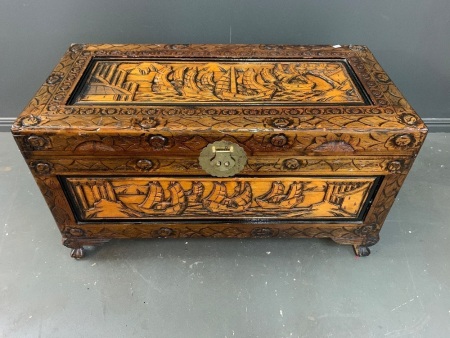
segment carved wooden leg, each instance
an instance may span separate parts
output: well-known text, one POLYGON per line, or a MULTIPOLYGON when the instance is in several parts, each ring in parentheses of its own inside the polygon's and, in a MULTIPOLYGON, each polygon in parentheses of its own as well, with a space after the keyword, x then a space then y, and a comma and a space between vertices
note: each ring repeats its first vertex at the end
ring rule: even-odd
POLYGON ((358 244, 353 244, 353 246, 355 253, 358 257, 366 257, 370 255, 370 251, 369 246, 375 245, 379 240, 379 227, 375 223, 371 223, 373 224, 364 225, 353 232, 361 237, 362 241, 358 244))
POLYGON ((69 238, 65 237, 67 238, 63 238, 63 245, 67 247, 72 249, 70 253, 70 257, 77 259, 82 259, 85 255, 85 250, 83 246, 98 246, 109 241, 109 239, 84 238, 69 238))
POLYGON ((354 250, 356 255, 360 257, 365 257, 370 255, 370 250, 368 246, 360 245, 353 245, 354 250))
POLYGON ((78 259, 76 260, 83 258, 85 253, 84 250, 82 243, 81 244, 79 240, 71 238, 63 238, 63 245, 71 249, 70 256, 73 258, 78 259))
POLYGON ((360 237, 351 239, 344 238, 340 238, 332 237, 332 240, 339 244, 347 245, 352 244, 355 254, 359 257, 365 257, 370 255, 370 251, 369 246, 375 245, 379 240, 379 233, 374 231, 372 232, 366 231, 371 229, 372 227, 363 226, 363 227, 357 229, 355 232, 360 237))

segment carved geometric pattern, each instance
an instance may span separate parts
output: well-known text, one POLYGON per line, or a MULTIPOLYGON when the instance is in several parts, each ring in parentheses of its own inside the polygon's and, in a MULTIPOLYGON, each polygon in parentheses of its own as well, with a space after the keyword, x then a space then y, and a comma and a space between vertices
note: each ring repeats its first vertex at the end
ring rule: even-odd
POLYGON ((393 175, 388 175, 383 179, 383 183, 380 187, 379 193, 373 203, 371 208, 371 212, 367 216, 365 222, 369 224, 375 224, 377 229, 373 231, 378 231, 386 218, 389 211, 394 202, 397 195, 403 183, 406 178, 406 174, 395 174, 393 175))
POLYGON ((65 225, 72 224, 76 223, 67 200, 64 195, 62 188, 57 178, 53 176, 49 176, 35 175, 35 179, 57 224, 61 230, 65 225))

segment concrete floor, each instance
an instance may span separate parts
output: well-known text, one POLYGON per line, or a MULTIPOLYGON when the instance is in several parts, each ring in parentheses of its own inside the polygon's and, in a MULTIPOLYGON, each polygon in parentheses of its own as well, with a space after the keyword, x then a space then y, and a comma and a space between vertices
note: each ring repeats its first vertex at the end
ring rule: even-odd
POLYGON ((61 245, 60 236, 48 209, 9 133, 0 133, 0 337, 11 337, 270 337, 450 337, 450 221, 448 215, 450 208, 449 172, 450 166, 450 134, 430 134, 381 232, 381 241, 373 247, 371 257, 355 258, 350 247, 338 245, 329 240, 213 240, 158 240, 112 241, 80 261, 69 258, 69 250, 61 245))

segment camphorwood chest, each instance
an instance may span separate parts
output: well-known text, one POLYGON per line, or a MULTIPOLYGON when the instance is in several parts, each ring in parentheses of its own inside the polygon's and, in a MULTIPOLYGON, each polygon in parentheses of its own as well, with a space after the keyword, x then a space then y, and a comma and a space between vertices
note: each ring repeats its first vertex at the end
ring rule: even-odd
POLYGON ((111 239, 134 238, 177 237, 282 237, 329 238, 338 243, 353 245, 357 255, 365 256, 370 253, 368 247, 377 243, 383 222, 427 134, 427 128, 365 46, 220 45, 87 45, 73 44, 12 127, 12 133, 54 217, 63 238, 63 244, 72 249, 72 257, 83 257, 83 246, 100 244, 111 239))

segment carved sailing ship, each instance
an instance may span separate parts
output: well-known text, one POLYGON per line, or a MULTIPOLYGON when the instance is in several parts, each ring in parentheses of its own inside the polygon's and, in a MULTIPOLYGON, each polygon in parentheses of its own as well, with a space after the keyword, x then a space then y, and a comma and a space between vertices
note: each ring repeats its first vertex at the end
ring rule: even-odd
POLYGON ((163 188, 159 182, 149 182, 149 188, 147 196, 143 202, 138 205, 139 209, 147 214, 162 214, 160 213, 176 215, 182 214, 188 206, 188 201, 184 191, 179 182, 170 182, 168 189, 170 196, 166 197, 163 188))
POLYGON ((213 182, 213 188, 210 194, 207 196, 203 202, 203 206, 209 211, 214 212, 236 212, 243 211, 247 210, 250 206, 252 202, 252 190, 249 182, 239 182, 231 196, 228 196, 226 186, 223 182, 213 182))
POLYGON ((249 68, 244 71, 243 75, 239 76, 237 75, 237 71, 234 66, 231 66, 221 78, 217 82, 215 88, 215 95, 221 99, 226 100, 246 100, 267 98, 271 98, 276 92, 276 88, 270 88, 257 82, 256 78, 257 74, 253 68, 249 68))
POLYGON ((304 192, 304 184, 299 182, 293 182, 289 187, 287 193, 285 193, 285 187, 283 183, 279 181, 273 182, 270 190, 265 194, 260 196, 255 199, 257 204, 261 207, 265 209, 291 209, 299 206, 299 204, 303 202, 304 198, 303 190, 304 192))
POLYGON ((204 70, 200 70, 197 76, 198 82, 198 86, 204 91, 209 92, 213 92, 215 85, 214 79, 214 74, 215 73, 204 70))
POLYGON ((279 79, 279 84, 283 91, 289 91, 302 92, 304 95, 308 93, 312 93, 317 86, 316 82, 312 80, 307 76, 311 74, 302 72, 297 69, 294 64, 289 64, 284 67, 280 64, 276 64, 274 68, 273 72, 276 78, 279 79))
POLYGON ((188 201, 189 206, 190 205, 198 203, 201 203, 203 195, 205 189, 204 185, 200 182, 196 181, 192 183, 192 187, 189 191, 188 189, 185 193, 188 201))
MULTIPOLYGON (((199 72, 197 67, 193 68, 189 68, 186 72, 185 71, 183 85, 180 89, 183 95, 187 96, 192 95, 198 95, 202 93, 205 89, 201 87, 201 83, 198 79, 199 72)), ((205 90, 208 92, 211 90, 205 90)))
POLYGON ((173 69, 171 66, 167 65, 162 65, 157 71, 157 72, 153 79, 151 88, 153 92, 166 94, 169 93, 178 93, 169 78, 172 75, 173 69))

